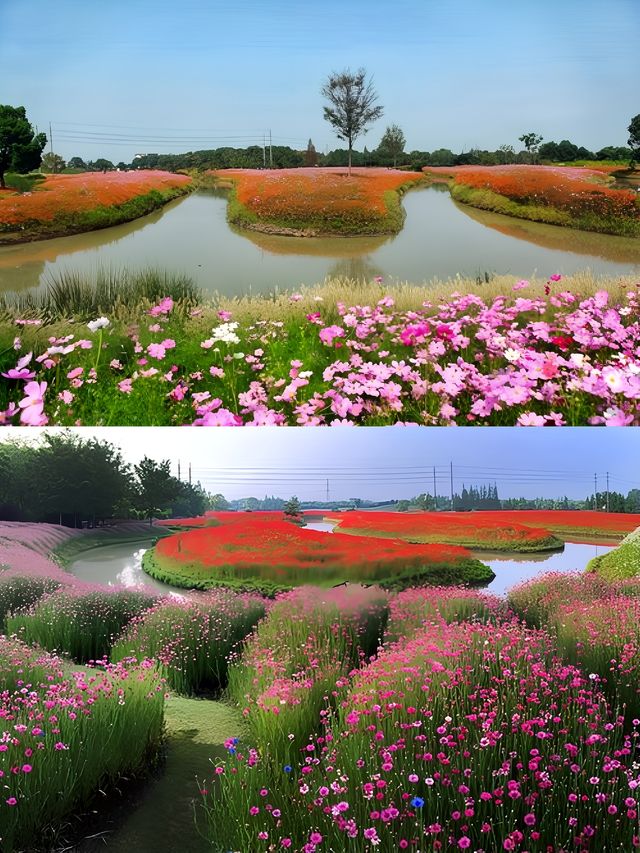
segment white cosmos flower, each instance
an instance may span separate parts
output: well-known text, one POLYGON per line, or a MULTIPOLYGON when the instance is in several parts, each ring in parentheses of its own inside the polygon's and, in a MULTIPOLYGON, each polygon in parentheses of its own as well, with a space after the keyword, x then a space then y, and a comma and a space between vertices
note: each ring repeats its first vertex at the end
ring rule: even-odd
POLYGON ((519 351, 511 348, 507 348, 504 353, 505 358, 510 362, 514 363, 520 358, 521 354, 519 351))
POLYGON ((91 332, 95 332, 110 325, 110 320, 105 317, 100 317, 95 320, 89 322, 87 325, 91 332))

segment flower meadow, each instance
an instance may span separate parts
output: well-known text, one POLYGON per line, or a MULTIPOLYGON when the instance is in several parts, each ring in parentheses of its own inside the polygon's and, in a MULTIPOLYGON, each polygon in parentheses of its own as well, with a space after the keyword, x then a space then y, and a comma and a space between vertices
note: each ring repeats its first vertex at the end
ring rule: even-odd
POLYGON ((636 193, 632 190, 612 188, 606 185, 607 177, 603 171, 573 167, 505 165, 493 167, 426 167, 424 171, 432 175, 445 174, 453 178, 452 196, 462 201, 491 209, 498 209, 490 196, 495 195, 508 199, 525 208, 525 218, 540 219, 561 224, 573 224, 582 229, 634 235, 640 234, 640 205, 636 193), (465 189, 480 191, 470 195, 458 191, 465 189), (535 208, 542 209, 536 217, 535 208), (545 217, 544 208, 549 212, 545 217))
POLYGON ((425 180, 421 173, 375 168, 353 169, 350 176, 342 168, 300 169, 252 170, 234 169, 211 173, 220 180, 233 183, 233 192, 229 208, 229 221, 245 227, 288 233, 292 230, 299 231, 306 236, 329 234, 370 234, 393 233, 401 229, 403 219, 397 193, 425 180))
POLYGON ((373 513, 354 510, 333 517, 329 511, 323 516, 335 521, 337 529, 342 532, 374 537, 400 539, 411 542, 445 542, 472 548, 485 548, 493 550, 536 551, 562 547, 562 542, 544 528, 521 524, 513 519, 519 516, 514 512, 506 519, 501 512, 475 512, 468 514, 437 512, 418 512, 414 513, 380 512, 373 513))
MULTIPOLYGON (((270 592, 303 584, 331 585, 343 582, 374 582, 390 586, 405 586, 416 583, 481 582, 493 578, 492 571, 462 547, 435 543, 411 544, 395 540, 381 541, 374 550, 361 537, 338 533, 328 536, 323 532, 301 528, 290 521, 279 519, 263 519, 261 513, 228 513, 225 521, 219 525, 195 526, 162 539, 143 556, 144 569, 155 578, 178 586, 204 589, 217 586, 233 586, 270 592)), ((203 518, 203 523, 213 520, 212 516, 203 518)))
POLYGON ((1 194, 0 199, 0 233, 16 231, 35 222, 48 222, 69 216, 91 212, 97 208, 117 206, 154 191, 161 192, 187 186, 192 182, 188 176, 152 170, 101 173, 89 172, 76 175, 49 175, 35 192, 20 194, 1 194))
POLYGON ((397 310, 393 297, 385 296, 372 305, 341 303, 327 308, 312 298, 293 293, 287 320, 234 318, 232 311, 175 303, 169 296, 139 313, 136 322, 123 322, 112 316, 48 327, 41 319, 21 317, 0 326, 0 422, 9 425, 191 425, 204 426, 425 424, 430 425, 636 425, 640 423, 640 292, 637 284, 616 300, 603 290, 584 298, 564 288, 559 275, 552 275, 542 295, 527 296, 528 281, 514 281, 511 294, 492 298, 455 292, 437 305, 426 298, 417 310, 397 310))
POLYGON ((228 743, 229 759, 216 766, 214 791, 202 788, 213 847, 247 851, 288 849, 308 853, 325 850, 404 850, 543 851, 632 850, 639 845, 638 820, 637 719, 629 724, 608 705, 597 681, 561 658, 550 633, 526 628, 512 619, 485 625, 478 621, 448 622, 433 616, 408 638, 385 646, 375 658, 337 681, 338 690, 326 690, 326 707, 316 715, 314 733, 302 744, 293 736, 287 762, 277 752, 235 739, 228 743))
POLYGON ((58 825, 73 810, 87 806, 99 786, 106 786, 124 774, 140 773, 162 744, 164 689, 151 661, 142 661, 139 665, 105 664, 74 670, 59 657, 33 650, 14 638, 0 637, 0 847, 6 853, 22 850, 31 843, 45 844, 49 827, 58 825))
MULTIPOLYGON (((640 847, 638 746, 640 585, 633 578, 611 583, 595 573, 543 576, 513 589, 506 600, 463 586, 424 586, 397 591, 349 583, 332 588, 304 585, 270 598, 224 588, 162 597, 144 591, 101 588, 74 581, 61 587, 55 574, 24 572, 17 566, 0 572, 0 609, 13 636, 0 636, 0 848, 15 853, 33 841, 52 838, 71 814, 87 809, 98 787, 105 790, 120 777, 147 771, 162 742, 164 695, 214 696, 238 709, 238 734, 227 741, 227 756, 212 755, 209 775, 193 780, 199 824, 214 850, 247 853, 393 850, 546 853, 627 851, 640 847), (51 651, 77 656, 81 666, 51 651), (87 664, 89 654, 109 654, 87 664)), ((169 520, 179 537, 221 536, 226 544, 252 546, 253 531, 272 525, 276 550, 281 547, 279 525, 284 525, 291 551, 318 534, 278 520, 279 513, 211 513, 201 519, 169 520)), ((55 533, 34 525, 14 539, 37 542, 43 554, 55 533)), ((358 536, 325 533, 326 538, 359 542, 358 536)))

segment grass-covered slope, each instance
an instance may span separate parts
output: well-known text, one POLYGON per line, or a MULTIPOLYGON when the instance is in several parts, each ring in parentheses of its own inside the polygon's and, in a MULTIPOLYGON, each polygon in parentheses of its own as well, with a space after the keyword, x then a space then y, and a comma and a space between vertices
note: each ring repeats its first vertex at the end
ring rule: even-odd
POLYGON ((619 547, 605 554, 592 559, 587 567, 587 571, 596 573, 602 577, 611 581, 634 577, 640 574, 640 526, 624 538, 619 547))

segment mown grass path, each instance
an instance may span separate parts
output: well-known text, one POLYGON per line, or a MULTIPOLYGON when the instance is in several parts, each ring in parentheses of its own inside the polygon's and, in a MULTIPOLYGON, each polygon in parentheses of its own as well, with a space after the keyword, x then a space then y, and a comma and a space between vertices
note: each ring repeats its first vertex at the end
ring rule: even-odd
POLYGON ((195 808, 199 801, 199 790, 195 778, 211 780, 213 763, 227 754, 224 743, 230 737, 238 736, 242 728, 241 714, 223 702, 201 699, 190 699, 172 696, 166 703, 167 744, 166 759, 155 776, 131 796, 125 795, 122 804, 97 821, 88 835, 92 835, 73 848, 78 853, 95 853, 106 850, 116 853, 128 853, 133 850, 144 851, 180 851, 184 853, 198 853, 211 850, 210 844, 199 834, 195 819, 195 808))

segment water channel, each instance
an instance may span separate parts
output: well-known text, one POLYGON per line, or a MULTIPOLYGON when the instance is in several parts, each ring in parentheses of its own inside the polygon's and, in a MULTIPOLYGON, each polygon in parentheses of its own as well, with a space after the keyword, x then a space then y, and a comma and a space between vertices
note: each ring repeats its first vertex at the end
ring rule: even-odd
POLYGON ((206 293, 220 292, 230 296, 295 289, 303 284, 314 285, 336 275, 369 280, 380 274, 387 281, 428 282, 434 278, 447 279, 458 275, 484 278, 486 273, 513 274, 519 278, 571 273, 589 268, 596 274, 615 276, 640 273, 640 241, 540 224, 479 210, 453 202, 444 184, 411 191, 402 199, 407 217, 402 231, 396 236, 345 238, 296 238, 242 231, 230 227, 226 219, 227 200, 224 191, 202 191, 176 201, 146 217, 119 226, 78 235, 0 248, 0 293, 20 293, 45 288, 48 281, 68 271, 80 271, 93 281, 99 270, 131 270, 152 268, 189 275, 206 293))
MULTIPOLYGON (((489 592, 503 596, 508 589, 516 584, 547 572, 583 571, 591 559, 610 550, 612 546, 575 543, 567 542, 562 551, 521 554, 506 554, 502 552, 476 551, 472 554, 490 567, 497 577, 486 587, 489 592)), ((132 543, 114 543, 94 548, 80 554, 68 570, 79 579, 93 583, 100 583, 112 586, 122 585, 128 587, 143 584, 163 593, 181 594, 175 588, 151 578, 142 569, 142 555, 153 543, 153 539, 132 543)), ((334 524, 326 522, 307 523, 306 529, 332 532, 334 524)))

